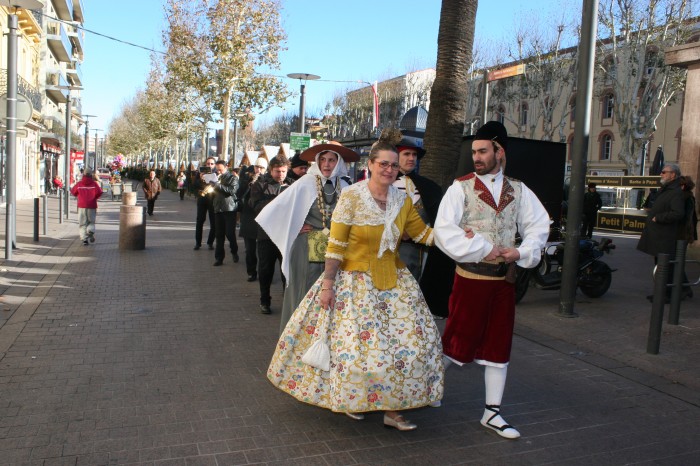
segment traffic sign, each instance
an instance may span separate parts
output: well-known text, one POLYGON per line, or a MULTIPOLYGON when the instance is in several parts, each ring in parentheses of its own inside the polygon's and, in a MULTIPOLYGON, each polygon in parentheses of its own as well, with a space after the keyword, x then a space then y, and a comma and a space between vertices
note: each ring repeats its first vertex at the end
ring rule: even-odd
POLYGON ((306 133, 290 133, 290 150, 304 150, 310 147, 311 135, 306 133))

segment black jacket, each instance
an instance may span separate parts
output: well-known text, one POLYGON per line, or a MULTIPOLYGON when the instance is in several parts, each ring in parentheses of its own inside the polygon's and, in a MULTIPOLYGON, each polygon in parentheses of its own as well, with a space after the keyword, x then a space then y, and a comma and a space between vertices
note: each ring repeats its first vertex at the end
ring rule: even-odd
POLYGON ((677 178, 662 187, 659 191, 646 219, 646 223, 637 246, 637 249, 651 255, 656 255, 660 253, 675 254, 676 241, 685 224, 685 200, 680 185, 680 180, 677 178))
MULTIPOLYGON (((267 204, 268 204, 294 181, 290 178, 285 178, 281 184, 275 181, 270 174, 265 174, 250 186, 250 193, 248 203, 253 210, 256 217, 267 204)), ((257 240, 267 240, 270 238, 258 224, 257 229, 257 240)))
POLYGON ((214 186, 213 208, 215 213, 236 211, 237 207, 237 198, 236 194, 239 187, 238 177, 232 173, 227 171, 221 175, 218 181, 214 186))

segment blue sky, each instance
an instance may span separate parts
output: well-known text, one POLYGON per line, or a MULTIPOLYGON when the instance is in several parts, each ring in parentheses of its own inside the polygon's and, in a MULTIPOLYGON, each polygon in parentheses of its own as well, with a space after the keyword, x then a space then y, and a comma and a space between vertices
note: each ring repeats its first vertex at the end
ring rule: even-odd
MULTIPOLYGON (((283 0, 282 20, 287 36, 287 50, 282 53, 280 75, 298 72, 320 75, 323 79, 341 81, 373 81, 403 74, 409 70, 433 67, 437 56, 437 38, 441 2, 437 0, 330 0, 323 2, 304 0, 283 0)), ((139 88, 143 88, 150 66, 150 52, 87 32, 85 42, 83 113, 98 116, 90 119, 90 127, 107 130, 110 120, 118 114, 123 103, 130 100, 139 88)), ((85 28, 118 39, 162 51, 161 33, 164 27, 162 0, 83 0, 85 11, 85 28)), ((533 2, 525 0, 480 0, 477 15, 477 39, 485 43, 503 40, 523 18, 538 18, 542 20, 560 14, 563 4, 579 6, 583 1, 567 0, 541 0, 534 12, 533 2)), ((314 81, 307 84, 307 114, 321 109, 336 91, 352 85, 325 81, 314 81)), ((282 110, 271 110, 270 115, 282 112, 298 113, 298 97, 292 97, 282 110)), ((286 79, 290 90, 299 91, 299 80, 286 79)))

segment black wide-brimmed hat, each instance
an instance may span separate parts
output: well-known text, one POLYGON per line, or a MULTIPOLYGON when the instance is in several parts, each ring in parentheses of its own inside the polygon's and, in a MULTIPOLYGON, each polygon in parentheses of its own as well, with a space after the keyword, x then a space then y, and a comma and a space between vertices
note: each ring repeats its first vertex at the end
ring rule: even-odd
POLYGON ((310 147, 302 152, 300 156, 301 159, 310 162, 315 161, 316 155, 322 152, 328 151, 336 153, 346 162, 352 162, 359 161, 360 155, 351 149, 344 146, 337 142, 333 141, 329 143, 321 144, 310 147))

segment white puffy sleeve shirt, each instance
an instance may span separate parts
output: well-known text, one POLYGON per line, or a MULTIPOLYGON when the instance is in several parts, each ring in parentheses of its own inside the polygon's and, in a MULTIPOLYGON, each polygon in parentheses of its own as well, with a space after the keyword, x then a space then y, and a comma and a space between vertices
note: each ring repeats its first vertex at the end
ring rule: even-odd
MULTIPOLYGON (((464 210, 464 194, 461 182, 457 180, 447 190, 440 204, 434 228, 434 234, 436 245, 447 255, 457 262, 481 262, 495 246, 476 231, 473 238, 467 238, 463 229, 459 226, 464 210)), ((522 183, 522 191, 520 201, 520 207, 515 220, 522 239, 521 245, 517 248, 520 254, 520 258, 516 263, 520 266, 526 268, 534 267, 539 263, 541 256, 540 250, 544 247, 549 235, 550 220, 548 214, 535 194, 522 183)))

